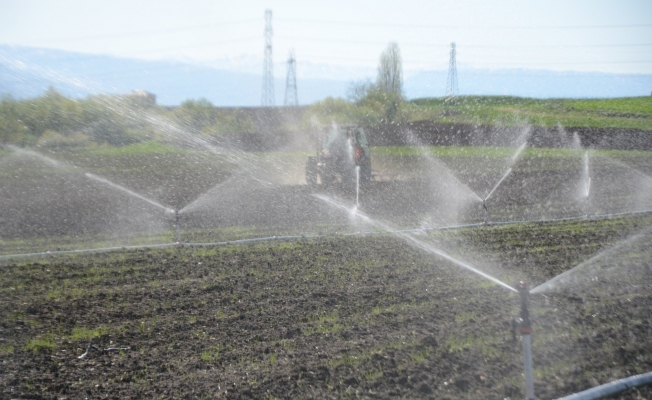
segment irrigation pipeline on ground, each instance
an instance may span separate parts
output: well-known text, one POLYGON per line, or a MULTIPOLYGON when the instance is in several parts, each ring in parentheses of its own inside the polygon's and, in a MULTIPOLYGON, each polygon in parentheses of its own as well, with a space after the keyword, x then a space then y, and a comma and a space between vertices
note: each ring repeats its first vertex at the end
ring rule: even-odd
MULTIPOLYGON (((195 243, 186 243, 179 241, 172 243, 126 246, 120 246, 100 248, 94 248, 71 250, 62 250, 0 255, 0 260, 5 260, 15 258, 58 255, 90 253, 109 252, 113 251, 147 249, 178 247, 201 247, 231 245, 282 240, 283 241, 330 237, 333 235, 289 235, 285 236, 273 236, 242 239, 228 241, 195 243)), ((549 223, 589 219, 605 219, 623 216, 652 213, 652 210, 643 210, 627 212, 595 215, 589 216, 585 215, 581 216, 552 219, 526 220, 505 221, 486 223, 477 223, 427 228, 419 228, 391 231, 377 231, 355 232, 343 234, 343 236, 359 236, 414 233, 433 231, 462 229, 490 225, 494 226, 533 223, 549 223)))
POLYGON ((625 378, 602 385, 580 392, 558 399, 556 400, 593 400, 620 393, 628 389, 645 385, 652 384, 652 372, 648 372, 646 373, 625 378))

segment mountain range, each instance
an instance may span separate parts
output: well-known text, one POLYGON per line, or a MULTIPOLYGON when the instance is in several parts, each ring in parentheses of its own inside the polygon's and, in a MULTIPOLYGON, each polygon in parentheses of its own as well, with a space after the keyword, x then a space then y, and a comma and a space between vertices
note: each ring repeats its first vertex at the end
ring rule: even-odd
MULTIPOLYGON (((167 60, 150 61, 102 55, 69 52, 60 50, 0 45, 0 95, 21 99, 39 96, 49 87, 53 87, 64 95, 75 98, 82 98, 94 94, 123 94, 140 88, 156 95, 158 104, 174 106, 186 100, 204 98, 217 106, 259 106, 261 98, 262 74, 253 73, 251 58, 246 66, 235 63, 222 63, 218 66, 167 60)), ((513 69, 469 69, 461 68, 457 71, 460 95, 507 95, 538 98, 592 98, 646 96, 652 93, 652 74, 613 74, 609 73, 513 69)), ((299 102, 304 105, 330 97, 345 97, 351 82, 360 79, 360 69, 305 63, 299 65, 297 85, 299 102)), ((406 72, 404 80, 404 91, 407 98, 442 97, 445 93, 448 72, 440 70, 406 72)), ((276 67, 275 104, 282 104, 285 86, 284 69, 276 67)), ((373 70, 367 69, 368 79, 374 80, 373 70)))

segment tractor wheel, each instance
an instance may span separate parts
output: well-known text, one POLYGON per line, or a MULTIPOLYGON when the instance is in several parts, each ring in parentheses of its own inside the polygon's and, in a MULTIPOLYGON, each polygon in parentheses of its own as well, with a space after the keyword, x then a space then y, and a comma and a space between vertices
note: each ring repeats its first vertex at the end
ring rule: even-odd
POLYGON ((317 162, 315 157, 308 157, 306 164, 305 170, 305 174, 306 182, 308 186, 313 187, 317 185, 318 174, 317 167, 317 162))
POLYGON ((360 177, 361 183, 368 183, 370 182, 372 177, 371 164, 369 158, 365 159, 361 166, 360 171, 360 177))

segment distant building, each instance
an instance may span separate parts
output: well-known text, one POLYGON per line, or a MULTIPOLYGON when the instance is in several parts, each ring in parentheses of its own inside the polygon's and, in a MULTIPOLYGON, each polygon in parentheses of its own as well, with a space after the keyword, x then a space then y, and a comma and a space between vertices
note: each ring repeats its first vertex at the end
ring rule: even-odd
POLYGON ((128 97, 135 98, 149 104, 154 105, 156 104, 156 95, 154 94, 141 89, 136 89, 126 95, 128 97))

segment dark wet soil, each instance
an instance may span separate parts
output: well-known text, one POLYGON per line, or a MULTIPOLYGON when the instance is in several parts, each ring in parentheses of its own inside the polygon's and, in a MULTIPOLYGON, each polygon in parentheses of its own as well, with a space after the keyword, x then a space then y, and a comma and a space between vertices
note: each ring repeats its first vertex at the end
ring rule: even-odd
MULTIPOLYGON (((0 280, 0 398, 14 398, 380 398, 495 399, 524 398, 521 343, 512 339, 510 320, 518 314, 518 298, 511 292, 393 237, 373 236, 263 243, 258 245, 135 251, 47 258, 5 263, 0 280), (128 350, 94 351, 81 360, 90 339, 101 349, 127 346, 128 350)), ((627 280, 625 272, 604 282, 531 297, 536 398, 553 398, 652 369, 652 295, 649 252, 635 259, 637 265, 648 266, 643 279, 627 280)), ((469 229, 434 240, 462 251, 471 248, 487 260, 499 258, 503 276, 540 283, 649 224, 649 218, 638 218, 469 229)), ((650 398, 652 386, 632 390, 615 398, 650 398)))
MULTIPOLYGON (((263 236, 331 233, 375 229, 369 226, 352 226, 348 213, 335 209, 314 196, 320 194, 339 199, 351 207, 355 204, 356 192, 354 186, 338 185, 330 188, 271 184, 251 174, 237 172, 225 179, 225 167, 212 166, 218 173, 191 171, 187 169, 192 160, 177 156, 156 161, 156 168, 141 166, 135 161, 106 160, 101 172, 114 182, 159 203, 160 207, 86 177, 81 169, 53 169, 35 159, 12 157, 12 169, 1 176, 5 184, 0 189, 0 238, 11 241, 0 243, 0 252, 7 254, 74 248, 173 242, 177 240, 174 230, 174 214, 165 208, 180 209, 181 242, 209 242, 263 236)), ((626 164, 617 164, 595 159, 591 165, 591 196, 587 203, 580 194, 583 184, 581 159, 522 159, 487 201, 489 221, 537 220, 644 210, 652 209, 652 180, 626 164)), ((486 161, 461 157, 448 159, 434 172, 409 158, 397 161, 396 170, 412 171, 412 176, 390 181, 371 182, 360 187, 358 210, 373 218, 391 223, 396 228, 443 226, 482 222, 483 216, 480 198, 487 196, 505 171, 503 159, 486 161)))

